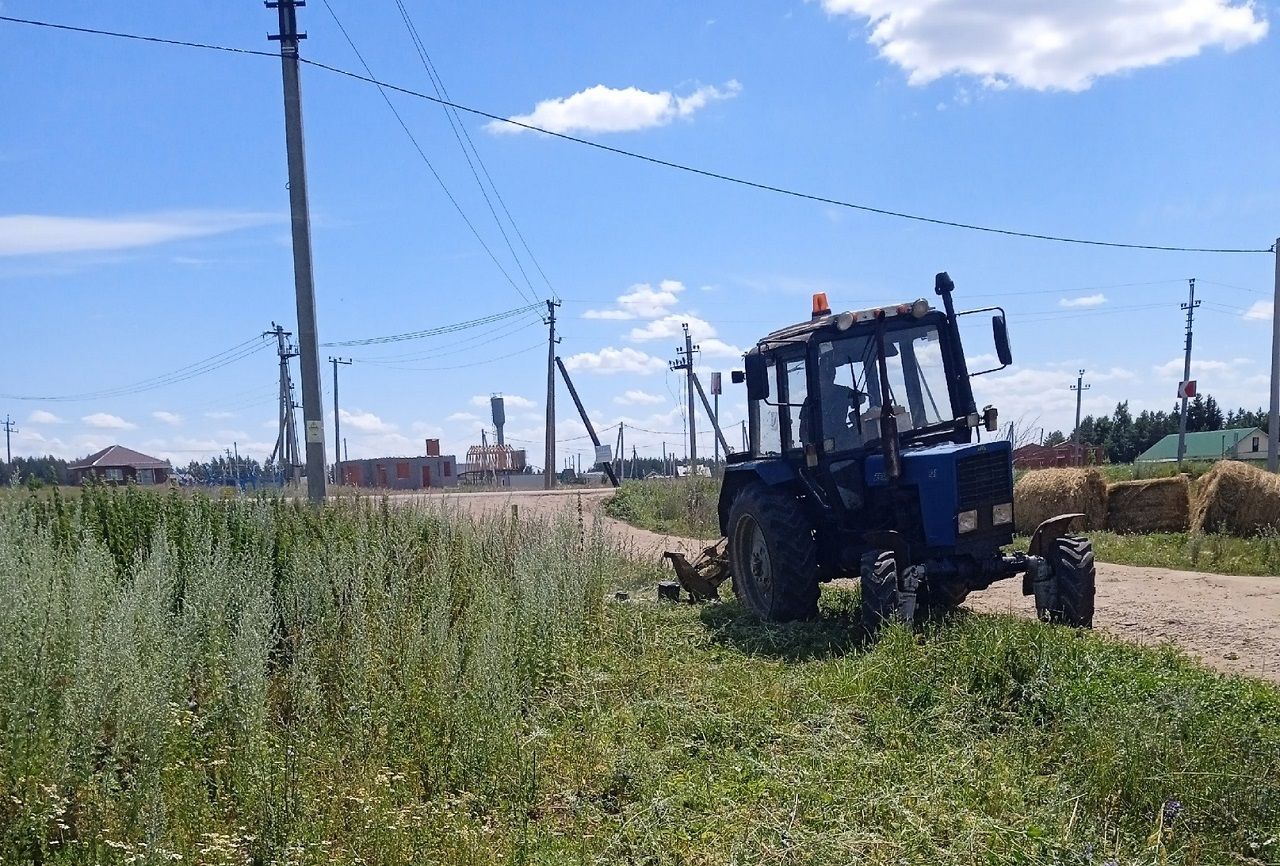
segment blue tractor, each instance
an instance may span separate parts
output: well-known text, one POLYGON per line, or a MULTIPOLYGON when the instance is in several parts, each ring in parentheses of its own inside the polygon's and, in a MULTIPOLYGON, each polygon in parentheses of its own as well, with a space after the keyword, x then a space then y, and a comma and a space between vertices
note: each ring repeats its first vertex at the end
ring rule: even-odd
POLYGON ((1092 625, 1095 589, 1094 555, 1089 540, 1067 532, 1078 514, 1064 514, 1042 523, 1031 536, 1028 552, 1006 552, 1014 537, 1012 444, 993 437, 999 426, 993 406, 977 411, 970 378, 1007 367, 1012 361, 1005 318, 999 307, 955 313, 952 280, 941 272, 934 282, 943 310, 923 299, 895 306, 832 314, 823 294, 815 295, 812 319, 770 333, 748 352, 733 381, 746 384, 749 410, 750 450, 729 457, 719 500, 719 519, 735 594, 760 619, 776 622, 812 618, 817 612, 820 583, 838 578, 860 577, 864 624, 872 633, 887 621, 911 623, 960 604, 970 592, 1019 575, 1042 620, 1081 627, 1092 625), (994 311, 992 322, 998 365, 970 374, 957 323, 960 316, 994 311))

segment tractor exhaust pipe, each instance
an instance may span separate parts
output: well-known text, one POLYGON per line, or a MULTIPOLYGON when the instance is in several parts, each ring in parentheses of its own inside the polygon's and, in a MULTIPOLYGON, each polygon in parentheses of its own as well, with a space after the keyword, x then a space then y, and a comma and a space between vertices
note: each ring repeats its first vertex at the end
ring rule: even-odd
POLYGON ((896 417, 893 411, 893 399, 889 389, 889 382, 886 357, 885 332, 885 315, 882 309, 876 315, 877 372, 880 380, 881 410, 879 421, 879 429, 881 444, 885 460, 886 474, 891 482, 895 482, 901 477, 902 471, 899 434, 896 417))

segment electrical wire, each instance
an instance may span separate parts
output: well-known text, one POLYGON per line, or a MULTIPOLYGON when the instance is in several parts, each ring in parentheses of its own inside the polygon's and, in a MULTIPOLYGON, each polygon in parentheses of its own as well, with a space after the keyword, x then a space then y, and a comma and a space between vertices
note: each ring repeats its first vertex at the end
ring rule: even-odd
POLYGON ((517 320, 514 325, 501 328, 494 332, 474 335, 463 340, 447 343, 430 350, 381 356, 353 356, 352 360, 361 364, 382 365, 430 360, 457 354, 506 338, 525 330, 540 326, 540 322, 517 320))
MULTIPOLYGON (((612 154, 707 178, 788 197, 905 220, 982 233, 1067 244, 1166 252, 1229 254, 1276 253, 1275 245, 1264 248, 1157 245, 1099 240, 1008 229, 925 216, 808 193, 672 161, 546 129, 377 79, 365 63, 366 75, 314 60, 298 57, 300 63, 376 86, 395 111, 385 91, 389 90, 493 121, 571 142, 612 154)), ((264 57, 278 59, 279 55, 273 52, 155 37, 6 16, 0 16, 1 21, 72 32, 182 47, 264 57)), ((519 291, 519 287, 502 269, 508 280, 519 291)))
POLYGON ((537 302, 521 307, 515 308, 475 319, 418 331, 389 335, 324 343, 319 345, 327 348, 372 345, 420 339, 452 333, 516 317, 541 307, 537 302))
POLYGON ((539 348, 545 348, 545 341, 540 341, 534 345, 506 354, 466 364, 440 367, 422 367, 400 366, 385 364, 380 366, 390 369, 415 372, 434 372, 464 369, 488 364, 525 354, 539 348))
MULTIPOLYGON (((388 95, 383 85, 375 84, 383 98, 413 146, 459 215, 503 276, 525 301, 532 303, 531 299, 512 278, 496 257, 434 166, 388 95)), ((327 0, 322 0, 332 18, 368 76, 366 80, 372 84, 375 80, 370 67, 327 0)))
MULTIPOLYGON (((531 292, 536 296, 537 292, 512 244, 504 226, 476 169, 478 163, 513 229, 531 260, 545 281, 554 298, 555 292, 541 267, 534 256, 500 194, 484 161, 456 111, 449 107, 443 107, 445 116, 476 182, 512 257, 531 292), (475 163, 471 157, 473 153, 475 157, 475 163)), ((448 100, 448 93, 407 9, 402 0, 395 0, 397 7, 422 64, 437 95, 448 100)))
POLYGON ((45 402, 79 402, 135 395, 187 381, 217 370, 261 352, 268 344, 264 342, 253 343, 264 338, 258 337, 197 362, 185 366, 165 374, 126 385, 94 391, 60 395, 34 395, 0 394, 0 398, 22 401, 45 402))

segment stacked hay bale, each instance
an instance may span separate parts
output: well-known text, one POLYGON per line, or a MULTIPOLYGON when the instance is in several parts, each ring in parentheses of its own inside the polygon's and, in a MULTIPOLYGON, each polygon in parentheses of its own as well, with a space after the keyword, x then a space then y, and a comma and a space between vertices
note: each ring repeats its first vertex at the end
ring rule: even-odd
POLYGON ((1224 460, 1219 462, 1200 479, 1199 495, 1192 512, 1191 529, 1197 532, 1223 532, 1240 536, 1248 536, 1263 531, 1280 529, 1280 478, 1254 466, 1235 461, 1224 460))
POLYGON ((1083 513, 1086 517, 1072 526, 1073 530, 1104 529, 1107 513, 1107 486, 1101 474, 1095 469, 1055 468, 1027 472, 1016 482, 1014 494, 1015 528, 1019 534, 1030 534, 1043 521, 1063 513, 1083 513))
POLYGON ((1176 477, 1115 483, 1108 487, 1107 506, 1107 529, 1119 533, 1147 533, 1182 532, 1188 529, 1190 517, 1190 484, 1186 476, 1180 475, 1176 477))

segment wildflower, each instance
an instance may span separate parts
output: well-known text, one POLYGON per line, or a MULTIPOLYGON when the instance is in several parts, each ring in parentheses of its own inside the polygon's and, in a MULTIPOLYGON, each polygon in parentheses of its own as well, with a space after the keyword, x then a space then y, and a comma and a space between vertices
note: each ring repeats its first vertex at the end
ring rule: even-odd
POLYGON ((1180 814, 1183 807, 1179 800, 1169 800, 1164 803, 1163 810, 1163 817, 1166 824, 1172 823, 1180 814))

